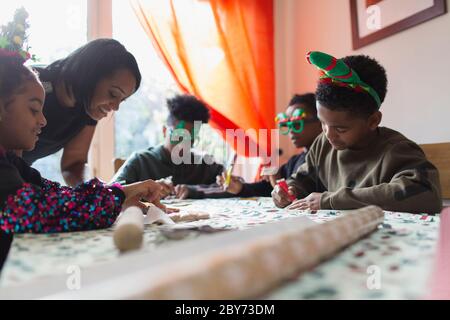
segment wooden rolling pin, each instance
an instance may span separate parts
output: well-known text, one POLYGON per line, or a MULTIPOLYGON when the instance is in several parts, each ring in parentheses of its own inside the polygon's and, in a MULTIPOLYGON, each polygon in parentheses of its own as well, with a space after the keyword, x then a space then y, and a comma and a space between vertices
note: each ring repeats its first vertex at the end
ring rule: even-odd
POLYGON ((139 249, 141 246, 143 241, 144 223, 144 216, 141 209, 137 207, 132 206, 123 211, 117 220, 113 236, 114 243, 117 248, 122 252, 139 249))

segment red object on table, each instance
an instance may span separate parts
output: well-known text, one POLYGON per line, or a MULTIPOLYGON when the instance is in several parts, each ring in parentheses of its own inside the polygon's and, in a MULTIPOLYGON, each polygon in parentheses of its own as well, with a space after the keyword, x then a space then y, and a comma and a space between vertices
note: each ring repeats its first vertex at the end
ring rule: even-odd
POLYGON ((291 201, 295 201, 296 199, 297 198, 293 195, 289 193, 288 185, 287 184, 286 180, 282 179, 281 179, 277 181, 277 183, 280 187, 282 189, 287 193, 291 201))

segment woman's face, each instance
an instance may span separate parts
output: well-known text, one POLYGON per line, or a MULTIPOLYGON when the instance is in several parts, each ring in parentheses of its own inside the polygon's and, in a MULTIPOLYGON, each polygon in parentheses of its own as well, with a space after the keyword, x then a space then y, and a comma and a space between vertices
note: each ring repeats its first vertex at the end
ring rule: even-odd
POLYGON ((96 87, 90 104, 87 110, 88 115, 93 119, 97 121, 107 116, 110 112, 119 110, 119 104, 135 92, 136 80, 132 72, 124 68, 117 71, 111 76, 103 79, 99 81, 96 87))
POLYGON ((45 92, 41 84, 35 80, 28 80, 18 92, 6 101, 0 101, 0 112, 1 116, 0 125, 0 143, 6 150, 14 150, 14 149, 30 151, 34 148, 42 129, 47 123, 43 113, 43 105, 45 98, 45 92))

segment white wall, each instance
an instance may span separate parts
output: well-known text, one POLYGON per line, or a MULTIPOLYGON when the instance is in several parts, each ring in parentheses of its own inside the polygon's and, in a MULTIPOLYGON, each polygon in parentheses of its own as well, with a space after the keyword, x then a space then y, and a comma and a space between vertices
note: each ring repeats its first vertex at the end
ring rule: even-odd
MULTIPOLYGON (((275 34, 277 110, 283 110, 292 94, 314 91, 317 79, 317 70, 306 62, 305 56, 308 51, 323 51, 338 57, 354 54, 364 54, 374 57, 386 68, 388 76, 388 94, 382 106, 383 118, 382 125, 398 130, 409 138, 419 143, 450 142, 450 13, 441 16, 354 51, 352 47, 349 0, 275 0, 275 34)), ((294 149, 286 139, 282 139, 281 146, 287 151, 294 152, 294 149)), ((450 9, 450 0, 447 0, 447 9, 450 9)))
MULTIPOLYGON (((113 161, 115 154, 114 114, 106 119, 98 122, 90 148, 88 161, 92 176, 98 177, 104 181, 109 181, 114 174, 113 161)), ((99 38, 112 38, 112 0, 88 0, 88 41, 99 38)))

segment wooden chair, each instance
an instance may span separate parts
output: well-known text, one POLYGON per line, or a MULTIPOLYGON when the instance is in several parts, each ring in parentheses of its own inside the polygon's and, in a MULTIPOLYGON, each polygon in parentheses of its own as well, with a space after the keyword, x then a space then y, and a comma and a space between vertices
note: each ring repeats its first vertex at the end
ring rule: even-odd
POLYGON ((450 143, 438 143, 434 144, 424 144, 420 145, 425 154, 427 158, 432 164, 436 166, 439 172, 440 180, 441 184, 442 196, 445 199, 450 199, 450 143))
POLYGON ((117 172, 120 168, 125 162, 127 160, 120 158, 115 158, 114 160, 113 158, 114 173, 118 173, 117 172))

